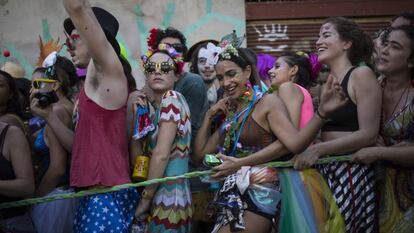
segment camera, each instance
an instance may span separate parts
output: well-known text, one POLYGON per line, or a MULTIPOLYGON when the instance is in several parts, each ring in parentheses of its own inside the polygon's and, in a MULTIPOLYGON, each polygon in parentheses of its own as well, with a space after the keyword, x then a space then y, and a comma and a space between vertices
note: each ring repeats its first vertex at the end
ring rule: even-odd
POLYGON ((36 98, 40 101, 38 101, 40 107, 43 108, 44 108, 52 104, 52 103, 56 103, 58 100, 58 98, 55 92, 54 91, 50 91, 50 92, 43 93, 39 93, 35 94, 34 98, 36 98))

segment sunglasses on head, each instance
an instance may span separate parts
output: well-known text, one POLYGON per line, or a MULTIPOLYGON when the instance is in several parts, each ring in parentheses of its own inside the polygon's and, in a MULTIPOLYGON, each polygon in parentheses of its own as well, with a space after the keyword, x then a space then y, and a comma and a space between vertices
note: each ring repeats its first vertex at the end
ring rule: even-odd
POLYGON ((32 81, 32 87, 35 89, 40 89, 46 86, 45 85, 45 84, 49 84, 57 82, 57 80, 47 79, 37 79, 32 81))
POLYGON ((65 41, 66 46, 70 49, 74 49, 74 44, 71 42, 76 42, 79 38, 80 40, 80 35, 76 34, 68 35, 66 33, 66 43, 65 41))
POLYGON ((183 53, 185 46, 179 43, 172 44, 166 43, 168 45, 172 47, 177 51, 175 52, 182 53, 183 53))
POLYGON ((164 74, 166 74, 170 72, 171 71, 176 69, 174 65, 168 62, 154 63, 156 62, 148 61, 144 66, 145 73, 152 74, 158 71, 164 74))

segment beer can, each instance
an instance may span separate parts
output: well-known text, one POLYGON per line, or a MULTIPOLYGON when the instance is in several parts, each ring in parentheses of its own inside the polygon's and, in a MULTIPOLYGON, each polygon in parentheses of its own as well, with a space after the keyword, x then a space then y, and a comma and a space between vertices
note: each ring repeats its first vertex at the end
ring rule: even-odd
POLYGON ((150 159, 148 156, 144 155, 138 155, 136 158, 133 172, 132 177, 135 180, 146 180, 148 176, 149 164, 150 159))

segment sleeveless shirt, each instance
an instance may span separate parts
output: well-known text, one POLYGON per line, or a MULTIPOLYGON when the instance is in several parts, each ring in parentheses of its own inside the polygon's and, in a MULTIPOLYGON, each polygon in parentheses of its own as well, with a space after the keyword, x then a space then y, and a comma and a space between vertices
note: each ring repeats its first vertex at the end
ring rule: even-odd
POLYGON ((87 96, 83 88, 79 95, 79 120, 75 130, 75 136, 72 154, 72 158, 70 174, 70 185, 76 187, 85 187, 98 185, 107 186, 117 185, 130 182, 130 172, 128 150, 126 122, 126 104, 117 110, 110 110, 104 109, 87 96))

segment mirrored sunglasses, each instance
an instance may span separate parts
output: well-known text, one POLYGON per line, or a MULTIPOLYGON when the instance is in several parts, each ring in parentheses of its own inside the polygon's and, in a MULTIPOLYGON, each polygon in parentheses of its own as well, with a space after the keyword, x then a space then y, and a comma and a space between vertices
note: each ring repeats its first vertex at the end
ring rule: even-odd
POLYGON ((164 74, 166 74, 173 70, 175 70, 175 66, 172 64, 168 62, 157 63, 153 62, 147 62, 144 66, 145 73, 152 74, 158 71, 164 74))

